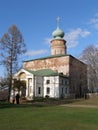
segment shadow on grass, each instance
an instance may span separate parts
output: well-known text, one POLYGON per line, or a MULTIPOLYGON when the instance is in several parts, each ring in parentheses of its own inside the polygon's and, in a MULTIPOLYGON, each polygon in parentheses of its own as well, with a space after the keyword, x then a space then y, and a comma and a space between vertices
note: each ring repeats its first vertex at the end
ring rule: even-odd
POLYGON ((36 107, 44 107, 51 106, 55 106, 63 104, 71 104, 72 103, 81 101, 81 99, 69 99, 57 100, 49 99, 49 100, 41 102, 37 101, 32 101, 28 103, 29 102, 27 102, 23 104, 13 104, 6 102, 4 102, 0 101, 0 109, 9 108, 23 108, 36 107))
POLYGON ((47 105, 39 104, 16 104, 4 103, 0 103, 0 109, 11 108, 23 108, 36 107, 45 107, 47 105))

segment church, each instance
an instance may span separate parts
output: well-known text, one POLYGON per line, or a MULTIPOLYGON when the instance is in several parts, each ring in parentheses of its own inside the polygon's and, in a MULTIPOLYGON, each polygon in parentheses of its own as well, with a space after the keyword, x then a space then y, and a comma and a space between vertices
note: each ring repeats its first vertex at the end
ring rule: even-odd
POLYGON ((23 60, 23 65, 22 69, 17 72, 14 76, 13 79, 14 79, 26 82, 24 86, 19 86, 23 89, 20 90, 20 95, 29 100, 34 98, 32 97, 47 97, 47 96, 51 98, 58 98, 62 97, 62 96, 66 98, 69 97, 81 97, 86 93, 87 89, 87 65, 82 62, 76 58, 69 54, 67 54, 67 50, 66 41, 64 38, 64 31, 59 28, 61 27, 57 26, 56 30, 54 30, 52 34, 53 38, 50 43, 51 55, 46 57, 24 61, 23 60))

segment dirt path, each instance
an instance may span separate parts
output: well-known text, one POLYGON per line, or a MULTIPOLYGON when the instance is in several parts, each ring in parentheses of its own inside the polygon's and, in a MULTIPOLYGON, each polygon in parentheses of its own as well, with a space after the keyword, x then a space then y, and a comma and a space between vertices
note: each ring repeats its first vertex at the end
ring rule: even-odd
POLYGON ((88 108, 98 108, 98 106, 94 105, 80 105, 68 104, 64 104, 60 106, 71 107, 75 107, 88 108))

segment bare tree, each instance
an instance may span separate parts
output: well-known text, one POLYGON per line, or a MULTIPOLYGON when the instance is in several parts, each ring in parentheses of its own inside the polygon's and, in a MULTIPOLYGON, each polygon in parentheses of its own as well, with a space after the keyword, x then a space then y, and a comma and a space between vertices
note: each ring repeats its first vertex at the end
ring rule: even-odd
POLYGON ((0 86, 3 88, 6 84, 7 86, 8 82, 7 78, 4 77, 0 77, 0 86))
POLYGON ((84 49, 80 57, 80 60, 84 61, 88 66, 88 84, 89 90, 93 92, 97 86, 98 84, 98 48, 93 45, 89 45, 88 47, 84 49))
POLYGON ((6 69, 9 80, 9 95, 8 100, 10 100, 10 96, 12 84, 12 78, 13 74, 17 71, 18 67, 18 63, 19 57, 20 55, 25 53, 26 51, 26 46, 24 42, 24 40, 21 33, 17 27, 16 25, 12 25, 8 30, 8 32, 4 34, 0 41, 0 56, 1 62, 4 66, 6 69))

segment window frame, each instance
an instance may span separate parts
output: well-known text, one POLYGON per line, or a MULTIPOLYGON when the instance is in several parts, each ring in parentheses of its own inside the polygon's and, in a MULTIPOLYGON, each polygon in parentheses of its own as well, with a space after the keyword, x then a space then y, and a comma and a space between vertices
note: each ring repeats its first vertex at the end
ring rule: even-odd
POLYGON ((46 80, 46 84, 50 84, 50 80, 46 80))
POLYGON ((46 90, 46 94, 50 94, 50 87, 47 87, 46 90))

